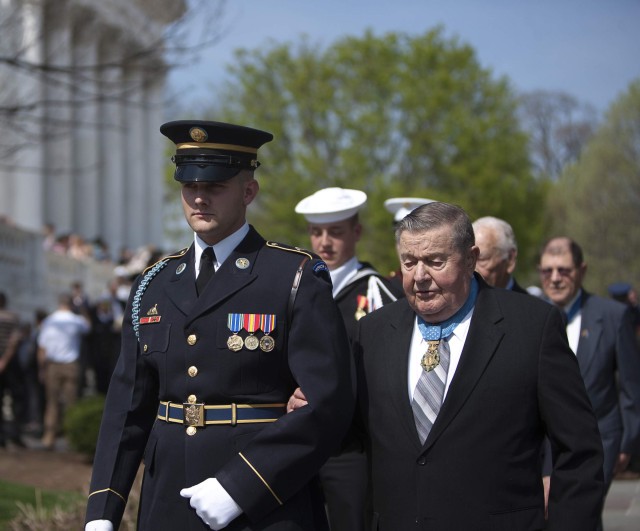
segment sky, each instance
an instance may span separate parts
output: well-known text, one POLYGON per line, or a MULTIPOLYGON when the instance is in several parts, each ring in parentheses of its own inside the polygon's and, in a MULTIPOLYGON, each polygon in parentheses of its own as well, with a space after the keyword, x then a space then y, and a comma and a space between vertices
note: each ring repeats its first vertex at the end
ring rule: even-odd
MULTIPOLYGON (((506 76, 516 91, 548 90, 565 92, 603 112, 626 89, 632 80, 640 78, 640 0, 314 0, 226 0, 223 20, 215 27, 221 34, 219 41, 202 54, 198 63, 171 71, 168 88, 184 102, 202 102, 215 97, 215 86, 225 77, 225 66, 231 62, 236 48, 256 49, 268 43, 298 42, 303 34, 320 46, 327 46, 343 36, 361 36, 368 28, 376 35, 394 32, 420 36, 440 24, 446 38, 455 37, 474 48, 481 66, 490 69, 496 77, 506 76)), ((195 25, 206 17, 195 17, 193 34, 199 34, 195 25)), ((203 2, 213 4, 218 0, 187 0, 191 3, 203 2)))

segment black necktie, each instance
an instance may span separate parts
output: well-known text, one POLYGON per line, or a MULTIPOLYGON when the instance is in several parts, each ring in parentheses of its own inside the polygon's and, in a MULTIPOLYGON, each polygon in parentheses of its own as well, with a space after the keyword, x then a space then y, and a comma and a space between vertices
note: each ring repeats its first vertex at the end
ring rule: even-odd
POLYGON ((198 276, 196 280, 196 286, 198 295, 200 295, 208 282, 214 274, 215 272, 214 264, 216 259, 214 251, 212 247, 206 247, 202 253, 200 260, 200 268, 198 276))

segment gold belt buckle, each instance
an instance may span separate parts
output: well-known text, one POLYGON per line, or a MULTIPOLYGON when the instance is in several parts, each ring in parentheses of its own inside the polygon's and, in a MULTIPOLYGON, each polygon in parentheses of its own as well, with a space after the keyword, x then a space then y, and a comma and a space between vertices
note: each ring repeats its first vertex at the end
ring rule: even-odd
POLYGON ((184 415, 183 424, 187 426, 201 427, 205 427, 204 403, 183 403, 183 411, 184 415))

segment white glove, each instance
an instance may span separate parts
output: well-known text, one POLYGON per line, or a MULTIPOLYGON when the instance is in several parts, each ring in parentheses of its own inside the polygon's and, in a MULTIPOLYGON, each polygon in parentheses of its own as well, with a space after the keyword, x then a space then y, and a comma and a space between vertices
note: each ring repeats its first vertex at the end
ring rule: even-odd
POLYGON ((85 527, 85 531, 113 531, 113 525, 111 521, 105 520, 95 520, 87 523, 85 527))
POLYGON ((209 478, 189 488, 182 489, 180 492, 181 497, 190 498, 190 506, 195 509, 197 514, 209 527, 215 531, 222 529, 243 512, 242 510, 215 478, 209 478))

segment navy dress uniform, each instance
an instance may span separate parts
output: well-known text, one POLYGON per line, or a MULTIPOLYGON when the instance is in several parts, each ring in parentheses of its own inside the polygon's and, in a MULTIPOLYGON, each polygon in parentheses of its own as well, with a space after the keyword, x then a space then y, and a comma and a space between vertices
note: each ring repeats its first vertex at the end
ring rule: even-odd
MULTIPOLYGON (((402 288, 394 286, 369 263, 359 261, 355 255, 355 244, 359 235, 358 213, 365 205, 368 196, 360 190, 331 187, 322 189, 303 199, 296 205, 295 211, 303 216, 309 224, 311 235, 318 231, 330 234, 339 226, 339 236, 331 235, 330 239, 341 240, 342 247, 334 246, 329 253, 333 257, 331 262, 327 259, 333 284, 333 295, 344 321, 349 338, 355 337, 359 319, 375 310, 404 296, 402 288)), ((367 516, 368 465, 365 450, 365 434, 357 418, 352 424, 340 448, 321 469, 319 477, 326 504, 332 531, 362 531, 370 528, 367 516)), ((322 242, 317 240, 312 248, 319 254, 324 251, 322 242)), ((301 389, 306 396, 306 388, 301 389)))
MULTIPOLYGON (((333 299, 326 264, 305 250, 265 241, 252 226, 198 295, 196 287, 195 245, 163 259, 145 271, 135 282, 126 310, 121 353, 109 389, 95 458, 86 521, 111 520, 117 530, 139 463, 144 459, 144 472, 138 519, 138 530, 209 530, 179 491, 214 477, 243 511, 225 530, 306 530, 327 529, 321 496, 311 480, 342 439, 353 416, 354 394, 349 347, 342 319, 333 299), (285 415, 286 400, 299 385, 306 390, 309 406, 285 415)), ((182 182, 216 182, 233 178, 241 169, 257 169, 257 148, 272 138, 269 133, 218 122, 182 121, 163 125, 161 131, 177 144, 175 179, 182 182)))

